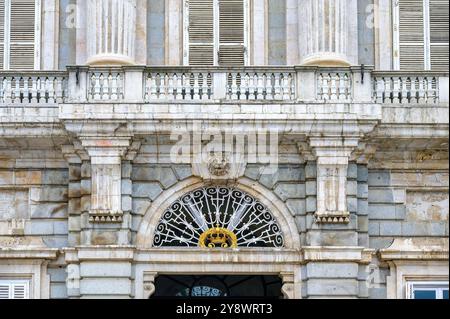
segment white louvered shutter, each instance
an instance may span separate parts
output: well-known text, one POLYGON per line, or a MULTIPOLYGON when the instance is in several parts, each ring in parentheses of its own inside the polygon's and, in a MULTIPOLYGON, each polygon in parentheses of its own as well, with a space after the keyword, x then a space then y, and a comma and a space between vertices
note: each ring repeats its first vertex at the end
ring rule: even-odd
POLYGON ((5 34, 5 0, 0 0, 0 70, 4 68, 4 60, 5 34))
POLYGON ((431 70, 449 70, 449 0, 429 0, 430 24, 430 48, 431 70))
POLYGON ((425 45, 424 22, 424 13, 423 0, 399 0, 399 40, 400 70, 423 70, 425 67, 425 45))
POLYGON ((219 65, 230 66, 243 66, 245 63, 245 38, 244 34, 245 30, 245 15, 244 0, 219 0, 219 65))
POLYGON ((189 0, 189 27, 188 25, 189 33, 189 65, 198 66, 210 66, 214 65, 214 54, 215 49, 214 42, 214 0, 189 0))
POLYGON ((23 281, 14 280, 10 281, 0 281, 0 300, 3 299, 29 299, 29 282, 27 281, 23 281))
POLYGON ((11 11, 10 34, 10 69, 34 69, 35 43, 35 0, 11 0, 11 11))

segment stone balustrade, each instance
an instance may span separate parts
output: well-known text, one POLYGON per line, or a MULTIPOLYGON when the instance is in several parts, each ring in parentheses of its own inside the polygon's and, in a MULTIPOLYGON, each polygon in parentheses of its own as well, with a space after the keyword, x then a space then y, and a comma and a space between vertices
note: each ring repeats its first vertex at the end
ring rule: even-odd
POLYGON ((77 66, 68 68, 68 71, 36 71, 18 72, 8 71, 0 73, 0 105, 57 105, 63 103, 156 103, 170 101, 212 103, 221 101, 243 103, 255 101, 289 103, 293 102, 316 103, 367 103, 390 104, 448 104, 448 73, 425 72, 413 73, 394 71, 374 71, 370 68, 350 67, 331 68, 319 67, 256 67, 234 68, 212 67, 207 68, 126 66, 122 67, 97 67, 77 66))
POLYGON ((54 104, 56 105, 64 102, 67 96, 67 72, 28 72, 24 73, 3 71, 0 74, 0 104, 54 104))
POLYGON ((446 94, 441 94, 441 90, 448 90, 448 74, 433 72, 414 73, 410 72, 374 72, 373 77, 373 93, 375 102, 382 104, 437 104, 441 102, 449 102, 442 99, 446 94))

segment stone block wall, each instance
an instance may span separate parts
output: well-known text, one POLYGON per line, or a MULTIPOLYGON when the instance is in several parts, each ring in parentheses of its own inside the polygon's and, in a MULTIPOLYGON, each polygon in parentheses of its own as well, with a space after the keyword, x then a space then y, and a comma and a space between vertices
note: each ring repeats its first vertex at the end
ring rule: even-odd
POLYGON ((37 238, 42 240, 45 245, 52 248, 62 248, 68 245, 67 237, 68 229, 68 170, 65 168, 50 168, 46 169, 32 168, 18 168, 10 169, 0 168, 0 236, 6 236, 17 235, 37 238))
POLYGON ((369 207, 369 225, 370 247, 378 249, 388 247, 396 237, 448 237, 448 203, 449 199, 448 190, 448 173, 436 171, 401 171, 379 170, 370 170, 368 183, 369 189, 368 199, 369 207))

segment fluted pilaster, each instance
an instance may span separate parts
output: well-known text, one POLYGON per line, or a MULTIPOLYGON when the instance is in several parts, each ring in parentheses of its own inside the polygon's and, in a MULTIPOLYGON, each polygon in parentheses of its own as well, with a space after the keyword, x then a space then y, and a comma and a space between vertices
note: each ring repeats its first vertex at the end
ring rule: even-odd
POLYGON ((88 59, 87 64, 96 65, 114 65, 133 64, 135 60, 136 17, 136 0, 88 0, 87 9, 87 45, 88 59))
POLYGON ((299 0, 299 27, 301 64, 308 65, 345 66, 352 64, 349 54, 353 48, 350 42, 356 40, 350 38, 355 35, 357 30, 351 30, 356 25, 349 19, 357 19, 356 12, 353 12, 355 7, 352 0, 299 0))

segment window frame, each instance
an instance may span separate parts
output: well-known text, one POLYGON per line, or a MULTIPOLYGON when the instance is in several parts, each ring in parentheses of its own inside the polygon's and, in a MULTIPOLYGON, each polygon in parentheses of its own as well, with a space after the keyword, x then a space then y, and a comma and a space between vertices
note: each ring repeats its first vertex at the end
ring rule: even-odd
MULTIPOLYGON (((430 24, 430 0, 421 0, 423 4, 423 25, 424 37, 423 41, 424 51, 424 70, 428 71, 432 70, 431 61, 431 49, 432 45, 449 45, 449 43, 445 44, 442 43, 436 44, 431 43, 430 24)), ((392 0, 393 24, 393 66, 394 70, 401 70, 400 55, 400 9, 399 0, 392 0)))
MULTIPOLYGON (((190 66, 189 62, 190 58, 190 54, 189 49, 190 45, 189 40, 189 0, 183 0, 183 13, 182 11, 183 19, 183 66, 190 66)), ((219 66, 220 30, 219 7, 220 9, 219 2, 221 0, 213 0, 214 24, 214 66, 219 66)), ((250 12, 249 1, 243 0, 244 10, 244 64, 245 66, 249 65, 250 49, 250 45, 249 41, 250 37, 250 12)))
MULTIPOLYGON (((4 24, 4 39, 3 70, 11 70, 10 67, 11 35, 10 37, 11 21, 11 0, 4 0, 5 11, 4 24)), ((35 13, 34 40, 34 70, 40 70, 41 50, 40 46, 41 44, 41 0, 34 0, 35 4, 35 13)))
POLYGON ((445 290, 449 290, 449 282, 443 281, 435 281, 425 280, 419 281, 415 280, 417 281, 408 281, 406 287, 407 291, 406 292, 407 299, 414 299, 415 301, 414 294, 416 290, 435 291, 436 293, 436 300, 442 300, 443 298, 443 291, 445 290), (438 287, 433 287, 433 286, 437 286, 438 287))

